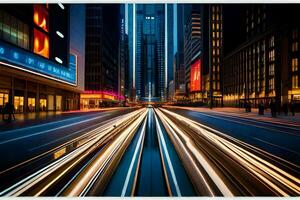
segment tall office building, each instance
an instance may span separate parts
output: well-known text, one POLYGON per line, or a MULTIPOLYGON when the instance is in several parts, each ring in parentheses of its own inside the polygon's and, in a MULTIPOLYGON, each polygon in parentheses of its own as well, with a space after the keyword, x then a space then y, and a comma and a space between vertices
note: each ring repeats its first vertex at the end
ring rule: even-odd
POLYGON ((167 73, 165 59, 165 44, 165 4, 137 4, 133 6, 133 26, 129 28, 133 28, 133 66, 133 88, 136 92, 136 99, 142 101, 163 101, 166 99, 167 77, 167 73))
POLYGON ((184 50, 185 79, 186 89, 186 93, 192 101, 199 101, 203 97, 199 95, 202 90, 201 85, 202 87, 201 81, 202 77, 201 60, 203 42, 202 39, 203 36, 202 31, 203 6, 199 4, 191 4, 193 5, 188 5, 184 7, 185 17, 184 19, 185 23, 184 50))
POLYGON ((80 95, 85 109, 87 107, 91 108, 104 106, 112 104, 119 100, 120 96, 118 93, 119 67, 119 50, 120 28, 120 4, 88 4, 86 7, 86 51, 85 74, 85 94, 80 95))
POLYGON ((243 14, 243 20, 240 24, 245 24, 245 28, 241 34, 231 33, 232 37, 241 37, 238 35, 246 35, 246 38, 233 50, 227 54, 224 60, 224 101, 226 105, 244 106, 245 101, 250 101, 254 107, 261 102, 268 104, 271 100, 276 102, 278 105, 295 101, 300 105, 299 72, 299 66, 298 61, 300 57, 298 45, 299 45, 299 5, 274 5, 254 4, 252 5, 247 5, 245 10, 240 10, 243 14))
POLYGON ((120 97, 128 97, 128 79, 128 71, 129 65, 128 61, 129 57, 128 50, 128 36, 126 32, 126 15, 126 5, 121 3, 120 8, 120 28, 119 57, 119 76, 118 74, 119 79, 118 92, 120 97))
POLYGON ((204 6, 203 27, 203 76, 204 76, 202 84, 204 89, 203 92, 203 97, 207 99, 210 106, 222 106, 223 104, 222 86, 223 62, 223 10, 223 6, 219 4, 210 4, 204 6))
POLYGON ((185 78, 187 94, 191 102, 199 102, 208 103, 209 105, 220 106, 222 105, 221 77, 222 71, 223 49, 223 21, 222 6, 217 4, 211 4, 205 5, 193 4, 185 7, 184 11, 185 21, 185 44, 184 48, 185 72, 186 76, 185 78))
MULTIPOLYGON (((78 72, 78 66, 82 72, 84 55, 79 46, 84 42, 81 37, 83 33, 70 33, 69 30, 75 16, 70 14, 70 5, 56 4, 29 4, 23 5, 0 5, 0 12, 0 110, 7 103, 13 104, 17 113, 28 112, 71 110, 79 108, 79 94, 82 87, 82 78, 78 72), (77 40, 77 45, 72 42, 77 40)), ((82 24, 81 19, 77 23, 82 24)))
POLYGON ((184 52, 184 32, 185 28, 184 23, 184 4, 176 4, 175 6, 177 7, 176 10, 177 11, 176 16, 176 20, 175 20, 177 28, 175 33, 174 38, 176 37, 177 41, 177 44, 173 43, 177 46, 176 52, 174 56, 174 61, 173 65, 174 65, 173 73, 174 87, 175 98, 177 101, 181 101, 186 98, 185 97, 186 88, 185 85, 185 73, 184 52))
MULTIPOLYGON (((167 58, 167 83, 169 87, 169 83, 173 80, 173 70, 174 52, 174 5, 172 4, 168 4, 166 5, 167 9, 166 17, 167 27, 167 33, 166 38, 167 46, 166 50, 167 58)), ((169 95, 169 90, 173 90, 173 88, 169 88, 168 86, 167 91, 169 95)), ((173 84, 170 85, 173 86, 173 84)))

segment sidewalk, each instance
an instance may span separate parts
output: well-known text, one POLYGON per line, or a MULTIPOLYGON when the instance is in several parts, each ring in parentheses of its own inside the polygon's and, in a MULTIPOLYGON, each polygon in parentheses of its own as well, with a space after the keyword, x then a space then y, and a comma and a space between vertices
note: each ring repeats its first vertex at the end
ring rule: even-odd
MULTIPOLYGON (((243 108, 226 107, 220 108, 221 107, 211 109, 204 107, 178 107, 178 108, 207 113, 213 113, 217 114, 230 116, 235 117, 239 117, 243 118, 256 120, 266 122, 289 125, 294 126, 300 126, 300 113, 295 113, 295 117, 294 115, 293 117, 290 111, 286 117, 283 112, 282 112, 274 118, 275 117, 271 117, 271 114, 270 109, 268 109, 264 111, 264 115, 258 115, 258 108, 253 108, 252 107, 251 112, 245 112, 245 109, 243 108)), ((171 107, 175 107, 177 106, 173 106, 171 107)))

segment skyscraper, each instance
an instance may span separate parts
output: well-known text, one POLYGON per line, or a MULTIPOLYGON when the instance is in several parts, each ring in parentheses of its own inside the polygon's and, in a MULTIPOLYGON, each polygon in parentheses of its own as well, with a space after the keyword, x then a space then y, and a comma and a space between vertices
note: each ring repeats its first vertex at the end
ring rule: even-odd
MULTIPOLYGON (((166 37, 167 47, 167 83, 169 86, 170 81, 174 80, 173 79, 173 69, 174 51, 174 34, 173 36, 174 20, 173 16, 174 14, 174 5, 172 4, 167 4, 167 11, 166 15, 167 19, 166 18, 167 26, 167 33, 166 37)), ((168 86, 168 94, 170 88, 168 86)))
POLYGON ((166 98, 167 78, 165 45, 166 47, 165 28, 165 4, 134 4, 132 5, 128 5, 128 23, 129 45, 130 52, 129 59, 130 57, 129 64, 130 68, 129 72, 132 73, 132 79, 130 80, 132 93, 131 95, 137 100, 144 101, 164 101, 166 98))
POLYGON ((99 107, 103 105, 110 104, 119 99, 118 91, 119 69, 119 50, 120 28, 120 5, 116 4, 88 4, 86 7, 86 51, 85 74, 85 88, 87 95, 81 95, 82 98, 86 98, 85 104, 87 104, 91 107, 99 107), (88 98, 90 93, 97 94, 100 96, 93 96, 93 99, 88 98))

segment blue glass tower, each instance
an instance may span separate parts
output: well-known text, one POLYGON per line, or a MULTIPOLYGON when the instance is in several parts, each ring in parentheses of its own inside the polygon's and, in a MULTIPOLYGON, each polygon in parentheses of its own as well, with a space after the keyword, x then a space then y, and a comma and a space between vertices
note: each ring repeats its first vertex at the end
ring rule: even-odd
POLYGON ((133 76, 129 78, 132 99, 135 99, 141 101, 164 101, 166 97, 167 73, 165 59, 165 19, 165 4, 128 4, 128 23, 129 55, 129 63, 130 69, 129 73, 133 76))

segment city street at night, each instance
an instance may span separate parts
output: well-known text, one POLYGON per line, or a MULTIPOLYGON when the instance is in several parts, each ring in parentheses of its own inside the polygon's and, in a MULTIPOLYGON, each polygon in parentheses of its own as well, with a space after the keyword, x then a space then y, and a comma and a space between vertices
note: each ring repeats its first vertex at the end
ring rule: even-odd
POLYGON ((1 132, 1 153, 2 157, 1 168, 1 195, 18 196, 122 196, 238 196, 242 195, 248 196, 299 195, 299 166, 300 162, 299 149, 299 124, 294 122, 294 126, 280 124, 273 122, 263 122, 218 114, 209 114, 179 107, 155 108, 143 108, 129 109, 116 109, 108 111, 90 113, 57 121, 47 122, 1 132), (268 137, 276 138, 269 142, 268 137))
POLYGON ((189 2, 171 1, 162 2, 140 1, 122 1, 97 0, 92 2, 46 1, 0 3, 0 198, 23 197, 120 197, 157 197, 161 198, 178 197, 300 197, 300 37, 300 4, 254 2, 242 3, 216 0, 211 2, 193 1, 189 2))

